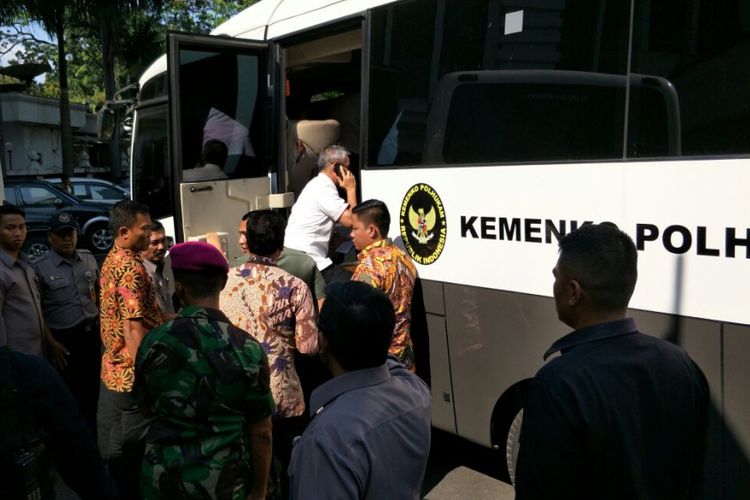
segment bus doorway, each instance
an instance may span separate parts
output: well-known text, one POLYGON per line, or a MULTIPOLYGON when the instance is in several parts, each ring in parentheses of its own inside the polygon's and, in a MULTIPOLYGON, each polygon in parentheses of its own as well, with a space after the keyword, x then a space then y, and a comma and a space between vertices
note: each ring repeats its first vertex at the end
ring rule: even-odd
POLYGON ((179 211, 175 210, 175 228, 178 241, 218 239, 227 257, 232 260, 242 254, 234 234, 241 216, 249 210, 289 206, 292 199, 279 192, 276 182, 277 168, 271 138, 275 119, 273 105, 276 99, 272 65, 270 61, 268 46, 265 42, 220 39, 215 37, 171 34, 169 41, 170 107, 171 183, 179 211))
POLYGON ((357 20, 307 34, 303 38, 295 37, 279 41, 284 49, 285 73, 286 77, 284 108, 286 119, 285 136, 281 143, 285 149, 282 153, 286 160, 286 178, 288 190, 298 194, 309 179, 317 174, 316 158, 327 145, 338 144, 350 151, 351 169, 358 177, 361 153, 360 142, 362 42, 361 22, 357 20))

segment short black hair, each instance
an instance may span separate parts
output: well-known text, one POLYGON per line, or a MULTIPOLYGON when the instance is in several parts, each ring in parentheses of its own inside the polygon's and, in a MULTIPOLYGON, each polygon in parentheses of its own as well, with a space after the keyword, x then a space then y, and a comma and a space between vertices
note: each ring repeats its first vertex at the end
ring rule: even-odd
POLYGON ((286 222, 283 216, 275 211, 266 209, 253 211, 248 214, 247 219, 246 238, 248 250, 254 254, 267 257, 273 254, 278 250, 283 249, 286 222))
POLYGON ((610 221, 597 224, 587 224, 563 237, 559 243, 559 267, 571 278, 577 280, 588 294, 595 308, 604 311, 611 311, 626 308, 633 293, 637 279, 637 250, 631 238, 610 221))
POLYGON ((395 314, 393 304, 384 292, 363 282, 352 281, 329 283, 326 288, 326 299, 320 314, 320 332, 327 340, 329 352, 345 370, 351 371, 381 366, 386 360, 393 336, 395 324, 395 314))
POLYGON ((190 271, 178 269, 173 269, 174 280, 182 285, 193 298, 204 298, 214 296, 219 294, 225 286, 227 280, 227 276, 222 270, 210 271, 190 271))
POLYGON ((146 205, 130 200, 123 200, 114 205, 110 211, 110 218, 109 225, 110 229, 115 236, 117 235, 120 227, 132 228, 135 223, 138 213, 142 214, 149 215, 149 209, 146 205))
POLYGON ((150 231, 160 232, 164 232, 166 230, 161 222, 157 220, 153 220, 151 225, 150 227, 150 231))
POLYGON ((25 212, 19 207, 15 205, 8 203, 3 203, 0 207, 0 217, 7 215, 19 215, 25 218, 26 216, 25 212))
POLYGON ((228 150, 226 144, 219 140, 211 139, 206 141, 203 147, 201 157, 203 166, 208 163, 224 167, 228 156, 228 150))
POLYGON ((387 237, 390 226, 390 215, 387 207, 384 202, 374 199, 369 199, 355 206, 351 212, 368 224, 374 224, 378 229, 382 238, 387 237))

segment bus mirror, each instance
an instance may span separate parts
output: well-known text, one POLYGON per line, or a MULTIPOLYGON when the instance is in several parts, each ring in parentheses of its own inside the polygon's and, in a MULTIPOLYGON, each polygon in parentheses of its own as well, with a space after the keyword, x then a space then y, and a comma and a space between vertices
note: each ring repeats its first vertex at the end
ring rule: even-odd
POLYGON ((105 104, 99 111, 97 115, 97 136, 100 141, 109 141, 114 134, 116 123, 116 112, 105 104))

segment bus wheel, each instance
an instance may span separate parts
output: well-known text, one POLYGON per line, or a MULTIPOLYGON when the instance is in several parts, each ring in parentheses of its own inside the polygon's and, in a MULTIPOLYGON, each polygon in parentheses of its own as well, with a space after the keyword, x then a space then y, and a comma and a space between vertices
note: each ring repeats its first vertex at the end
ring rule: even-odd
POLYGON ((505 452, 506 458, 511 453, 512 460, 499 460, 503 464, 500 472, 500 479, 511 483, 514 479, 515 458, 518 452, 518 435, 520 431, 521 417, 518 417, 525 405, 531 379, 526 379, 518 382, 506 390, 497 401, 492 412, 490 433, 492 446, 500 452, 501 456, 505 452))
POLYGON ((523 418, 523 409, 516 414, 509 429, 506 441, 506 464, 511 484, 515 485, 516 479, 515 473, 519 449, 520 449, 520 440, 521 426, 523 418))

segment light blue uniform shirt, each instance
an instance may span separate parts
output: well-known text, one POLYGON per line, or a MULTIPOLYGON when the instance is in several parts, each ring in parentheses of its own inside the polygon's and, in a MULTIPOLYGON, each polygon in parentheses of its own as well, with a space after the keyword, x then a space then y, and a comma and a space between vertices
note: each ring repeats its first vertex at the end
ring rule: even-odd
POLYGON ((0 249, 0 346, 7 345, 10 349, 20 352, 41 357, 45 355, 44 327, 38 279, 25 254, 20 254, 17 260, 4 251, 0 249))
POLYGON ((35 261, 34 265, 40 281, 43 307, 48 326, 54 330, 59 330, 71 328, 82 323, 96 319, 98 315, 97 297, 98 267, 95 258, 88 250, 76 250, 74 256, 68 259, 58 254, 53 249, 35 261))
POLYGON ((390 356, 385 364, 375 368, 353 371, 336 377, 317 388, 312 394, 310 411, 314 418, 304 433, 295 443, 289 468, 291 495, 292 500, 309 499, 385 499, 394 500, 419 498, 430 448, 431 396, 425 383, 390 356))

